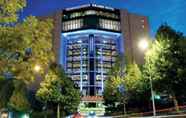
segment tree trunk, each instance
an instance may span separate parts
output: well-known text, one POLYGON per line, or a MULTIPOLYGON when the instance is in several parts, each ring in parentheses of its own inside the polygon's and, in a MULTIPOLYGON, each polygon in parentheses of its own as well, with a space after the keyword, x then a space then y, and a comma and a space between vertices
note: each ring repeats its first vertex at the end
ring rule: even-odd
POLYGON ((126 115, 126 104, 124 102, 124 115, 126 115))
POLYGON ((127 113, 126 110, 126 100, 124 98, 123 103, 124 116, 125 117, 127 113))
POLYGON ((47 109, 48 111, 47 106, 47 101, 45 104, 45 108, 44 109, 46 113, 45 112, 44 118, 47 118, 47 109))
POLYGON ((57 107, 57 118, 60 118, 60 104, 58 102, 57 107))
POLYGON ((176 112, 179 112, 179 107, 178 102, 175 95, 174 94, 173 99, 174 105, 176 112))

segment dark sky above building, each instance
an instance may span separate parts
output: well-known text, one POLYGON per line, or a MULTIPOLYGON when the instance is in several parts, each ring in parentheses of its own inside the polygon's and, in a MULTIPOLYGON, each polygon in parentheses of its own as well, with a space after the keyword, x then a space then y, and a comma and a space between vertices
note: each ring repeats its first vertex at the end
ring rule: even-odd
POLYGON ((36 15, 37 16, 42 15, 42 16, 53 12, 57 10, 80 5, 84 4, 93 3, 112 7, 117 8, 127 9, 129 12, 136 13, 143 15, 148 16, 149 19, 151 32, 150 32, 153 37, 158 27, 163 23, 167 23, 171 26, 178 31, 183 32, 185 36, 186 34, 186 0, 28 0, 27 6, 23 11, 22 16, 32 15, 36 15))

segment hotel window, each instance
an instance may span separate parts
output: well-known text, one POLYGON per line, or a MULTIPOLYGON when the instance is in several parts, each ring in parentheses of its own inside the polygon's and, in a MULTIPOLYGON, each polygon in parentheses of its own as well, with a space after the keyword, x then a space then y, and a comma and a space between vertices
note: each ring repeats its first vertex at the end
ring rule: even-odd
POLYGON ((67 58, 67 60, 72 61, 73 58, 70 56, 67 58))
POLYGON ((99 22, 100 27, 104 29, 109 29, 119 31, 120 29, 120 23, 118 21, 108 20, 104 19, 100 19, 99 22))
POLYGON ((74 55, 80 55, 80 52, 74 52, 74 55))
POLYGON ((70 74, 72 71, 72 69, 67 69, 67 70, 70 74))
POLYGON ((85 96, 88 94, 86 89, 83 89, 82 93, 84 97, 85 96))
POLYGON ((112 46, 113 51, 115 48, 116 50, 116 46, 112 46))
POLYGON ((79 68, 75 69, 74 67, 73 71, 76 73, 79 73, 80 71, 80 69, 79 68))
POLYGON ((96 13, 96 11, 94 10, 87 10, 86 12, 85 10, 85 15, 95 15, 96 13))
POLYGON ((83 67, 87 67, 87 63, 83 63, 82 65, 83 67))
POLYGON ((104 64, 104 68, 111 68, 111 64, 104 64))
POLYGON ((142 26, 143 30, 145 27, 143 24, 142 26))
POLYGON ((87 75, 83 75, 83 79, 82 77, 83 80, 88 80, 88 79, 87 75))
POLYGON ((70 63, 67 63, 68 68, 69 67, 72 67, 72 63, 68 62, 70 63))
POLYGON ((107 69, 105 67, 103 71, 106 73, 107 73, 111 70, 109 69, 107 69))
POLYGON ((70 17, 70 18, 74 18, 82 16, 82 13, 80 12, 75 12, 71 14, 70 17))
POLYGON ((80 57, 78 56, 77 56, 73 58, 73 61, 80 61, 80 57))
POLYGON ((109 45, 104 45, 103 48, 106 49, 110 49, 111 46, 109 45))
POLYGON ((111 61, 111 57, 109 56, 105 56, 104 60, 107 61, 111 61))
POLYGON ((96 95, 101 96, 102 96, 102 90, 101 89, 97 89, 96 91, 96 95))
POLYGON ((80 80, 80 76, 76 75, 77 76, 73 76, 72 79, 75 80, 80 80))
POLYGON ((101 68, 97 68, 97 72, 102 72, 102 69, 101 68))
POLYGON ((83 26, 83 20, 81 19, 74 19, 76 20, 67 21, 63 22, 63 31, 66 31, 80 28, 83 26))
POLYGON ((113 51, 112 54, 114 56, 117 54, 116 51, 113 51))
POLYGON ((80 66, 80 64, 74 64, 73 67, 75 68, 79 68, 80 66))
POLYGON ((70 49, 68 52, 68 55, 72 55, 72 51, 70 49))
POLYGON ((97 75, 96 78, 97 81, 102 79, 101 76, 102 75, 97 75))
POLYGON ((97 15, 102 16, 109 18, 111 18, 118 19, 119 17, 117 14, 111 13, 100 11, 99 12, 98 10, 97 15))

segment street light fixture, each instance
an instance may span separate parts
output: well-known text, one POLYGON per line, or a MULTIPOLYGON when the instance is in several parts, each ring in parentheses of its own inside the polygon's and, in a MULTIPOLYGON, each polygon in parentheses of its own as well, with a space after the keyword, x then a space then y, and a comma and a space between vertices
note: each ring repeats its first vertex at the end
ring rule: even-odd
POLYGON ((39 72, 41 70, 41 66, 39 65, 35 65, 34 70, 35 72, 39 72))
POLYGON ((146 38, 144 38, 140 40, 138 46, 142 51, 147 50, 149 45, 149 44, 146 38))
MULTIPOLYGON (((152 79, 150 75, 150 84, 151 94, 152 100, 153 114, 154 118, 156 115, 155 101, 154 96, 154 91, 153 90, 152 79)), ((141 39, 138 45, 139 48, 143 51, 147 50, 147 49, 149 45, 149 44, 147 40, 148 39, 142 38, 144 39, 141 39)))

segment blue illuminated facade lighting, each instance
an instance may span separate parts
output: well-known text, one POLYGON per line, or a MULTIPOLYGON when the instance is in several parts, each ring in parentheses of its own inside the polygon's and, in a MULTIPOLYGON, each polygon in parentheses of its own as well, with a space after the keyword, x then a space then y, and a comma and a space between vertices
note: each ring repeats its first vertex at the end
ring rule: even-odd
MULTIPOLYGON (((126 10, 122 10, 103 6, 92 4, 87 5, 83 5, 79 7, 76 7, 65 9, 55 15, 54 20, 54 24, 55 28, 54 33, 54 50, 56 54, 57 60, 63 67, 70 78, 77 84, 82 95, 82 106, 95 107, 100 107, 103 102, 104 81, 108 79, 109 75, 108 73, 114 65, 117 55, 127 57, 128 64, 129 63, 134 61, 138 64, 143 64, 144 60, 144 54, 142 51, 138 51, 136 45, 140 38, 141 37, 148 37, 149 30, 147 17, 135 14, 130 13, 126 10), (98 101, 93 99, 98 97, 98 101)), ((86 109, 81 109, 80 107, 80 111, 86 110, 84 111, 87 112, 86 109)), ((104 112, 104 107, 103 110, 102 116, 104 112)))
POLYGON ((91 5, 86 5, 69 9, 63 10, 62 21, 62 26, 60 52, 60 63, 64 68, 69 77, 78 85, 82 96, 102 96, 104 89, 104 81, 108 78, 108 74, 115 62, 117 55, 120 54, 124 55, 124 44, 122 35, 121 30, 120 15, 120 11, 117 9, 102 6, 93 4, 89 4, 91 5))
POLYGON ((81 92, 83 96, 102 96, 102 95, 104 88, 104 82, 108 77, 108 73, 114 64, 116 57, 119 52, 122 52, 119 45, 120 45, 122 40, 121 37, 121 33, 111 32, 92 29, 88 29, 86 30, 82 30, 71 32, 62 33, 61 49, 61 64, 64 65, 65 70, 67 74, 71 77, 74 82, 78 84, 81 92))

